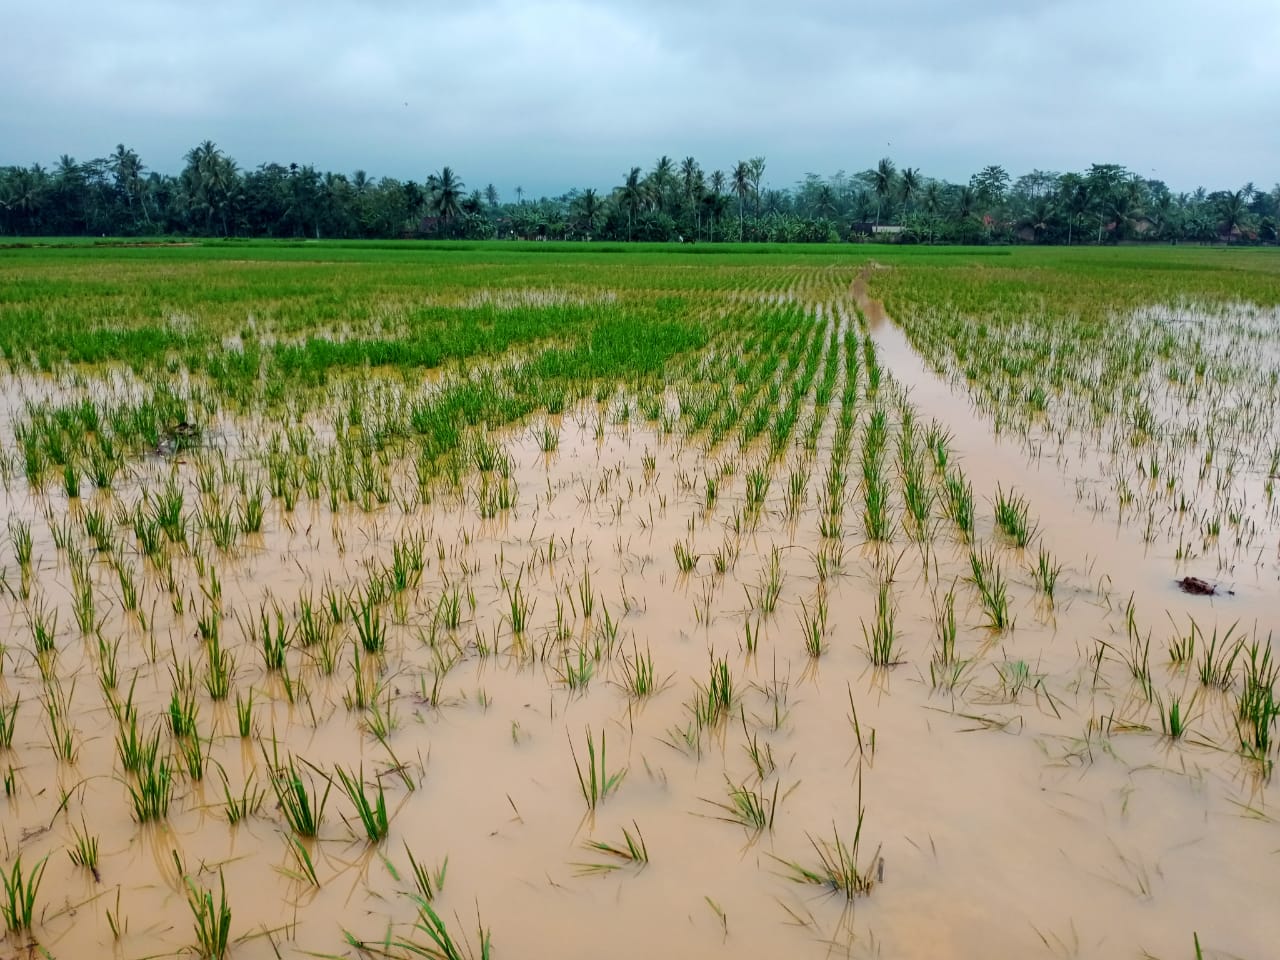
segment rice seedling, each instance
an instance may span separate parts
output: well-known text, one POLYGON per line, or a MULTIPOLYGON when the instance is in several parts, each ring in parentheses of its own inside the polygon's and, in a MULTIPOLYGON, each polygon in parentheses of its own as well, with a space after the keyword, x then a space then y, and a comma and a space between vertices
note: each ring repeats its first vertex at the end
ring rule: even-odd
POLYGON ((643 868, 649 861, 647 845, 637 823, 633 821, 634 834, 624 826, 622 830, 623 838, 621 843, 611 843, 607 841, 588 840, 583 844, 587 850, 614 858, 611 862, 578 863, 574 865, 580 875, 605 875, 628 865, 635 865, 643 868))
POLYGON ((634 644, 630 657, 624 654, 620 662, 623 677, 622 684, 628 695, 638 700, 642 700, 656 693, 659 688, 653 657, 649 647, 642 654, 634 644))
POLYGON ((54 609, 50 611, 46 606, 43 599, 38 599, 35 605, 28 612, 28 621, 36 654, 50 654, 56 652, 55 640, 57 629, 58 610, 54 609))
POLYGON ((0 871, 0 882, 3 886, 3 897, 0 901, 0 913, 3 917, 7 930, 14 933, 31 931, 35 916, 35 903, 47 863, 47 856, 41 860, 25 875, 22 868, 22 856, 18 855, 9 872, 0 871))
POLYGON ((993 549, 982 549, 970 548, 969 555, 971 580, 978 592, 987 618, 987 624, 992 630, 1002 631, 1013 627, 1013 620, 1009 610, 1007 586, 993 549))
POLYGON ((771 794, 761 787, 754 788, 746 784, 736 784, 727 778, 728 801, 705 801, 725 812, 716 818, 741 825, 749 831, 757 834, 767 830, 772 831, 777 808, 780 785, 776 780, 771 794))
POLYGON ((1029 504, 1023 496, 1012 493, 1007 494, 998 485, 994 507, 995 518, 998 526, 1018 548, 1026 548, 1035 532, 1034 526, 1029 519, 1029 504))
POLYGON ((813 658, 820 657, 826 648, 827 620, 827 600, 825 594, 820 590, 815 599, 815 604, 812 612, 802 598, 801 603, 802 610, 799 619, 804 645, 807 653, 813 658))
POLYGON ((947 474, 943 482, 943 489, 945 494, 944 507, 947 515, 965 541, 972 541, 974 533, 974 513, 972 484, 957 470, 947 474))
POLYGON ((386 626, 382 621, 379 606, 378 589, 373 584, 382 582, 375 577, 364 591, 356 593, 348 603, 348 610, 355 626, 359 644, 367 653, 378 654, 384 651, 386 646, 386 626))
POLYGON ((158 755, 159 733, 145 746, 134 769, 134 781, 126 783, 135 819, 141 824, 151 821, 161 821, 167 818, 173 790, 173 771, 170 758, 158 755))
POLYGON ((1155 699, 1159 714, 1162 733, 1171 740, 1178 740, 1183 738, 1187 730, 1188 715, 1191 707, 1194 702, 1194 697, 1185 705, 1179 696, 1170 696, 1167 701, 1157 695, 1155 699))
POLYGON ((229 823, 233 825, 257 814, 266 796, 265 789, 257 786, 252 772, 247 776, 239 795, 233 793, 224 771, 222 775, 224 795, 226 802, 225 811, 229 823))
POLYGON ((74 844, 67 850, 70 861, 76 866, 82 867, 90 872, 96 881, 101 882, 98 865, 99 838, 89 833, 82 821, 81 830, 72 825, 74 844))
POLYGON ((1045 548, 1041 546, 1038 553, 1036 563, 1032 571, 1033 576, 1039 588, 1049 602, 1053 603, 1057 582, 1062 572, 1063 566, 1060 562, 1056 562, 1045 548))
POLYGON ((674 553, 678 570, 682 573, 692 573, 696 568, 698 556, 685 541, 677 541, 673 546, 674 553))
POLYGON ((1226 689, 1232 685, 1235 664, 1245 644, 1242 638, 1232 638, 1238 623, 1233 623, 1220 638, 1216 625, 1212 634, 1205 643, 1197 671, 1202 686, 1226 689))
POLYGON ((605 731, 601 733, 598 755, 593 733, 588 727, 586 736, 585 770, 584 764, 579 762, 572 739, 569 740, 573 760, 581 792, 588 809, 594 811, 598 805, 619 787, 627 772, 626 766, 610 773, 607 766, 607 741, 605 731))
POLYGON ((435 871, 430 871, 416 859, 407 843, 403 846, 410 863, 411 872, 415 885, 416 895, 426 902, 432 902, 439 893, 443 891, 447 874, 448 858, 445 858, 435 871))
POLYGON ((189 877, 183 877, 187 888, 188 904, 192 913, 196 937, 195 952, 203 960, 222 960, 226 957, 230 942, 229 938, 231 919, 231 911, 226 898, 225 879, 220 872, 220 892, 216 902, 212 891, 199 886, 189 877))
POLYGON ((20 696, 15 696, 14 700, 6 706, 0 703, 0 749, 11 749, 14 735, 17 714, 20 703, 20 696))
POLYGON ((535 602, 524 593, 522 588, 523 568, 515 579, 514 588, 511 584, 506 585, 509 615, 509 621, 512 633, 517 638, 522 638, 529 627, 535 602))
POLYGON ((375 786, 376 793, 372 796, 367 792, 362 770, 357 773, 349 773, 340 766, 336 766, 335 770, 344 790, 355 808, 370 843, 377 843, 386 837, 389 831, 389 824, 384 791, 380 781, 375 786))
POLYGON ((290 827, 297 835, 304 837, 317 837, 323 818, 323 813, 333 786, 333 780, 310 763, 290 755, 282 765, 277 757, 273 760, 266 757, 264 746, 264 757, 271 772, 270 784, 276 797, 279 809, 290 827), (323 783, 323 791, 316 783, 317 776, 323 783))
POLYGON ((425 940, 398 937, 394 942, 395 946, 411 956, 424 958, 428 960, 490 960, 492 953, 491 935, 477 918, 477 947, 473 948, 465 941, 457 939, 450 932, 444 921, 436 912, 430 902, 411 893, 410 896, 418 908, 418 917, 411 931, 425 935, 425 940))
POLYGON ((833 841, 819 840, 809 835, 810 843, 818 857, 816 863, 809 866, 775 857, 788 871, 791 879, 796 882, 821 886, 852 900, 861 895, 869 894, 875 884, 883 878, 883 864, 878 846, 864 867, 859 864, 861 842, 866 813, 862 798, 862 781, 859 773, 856 806, 856 818, 853 838, 846 844, 833 823, 833 841))
POLYGON ((890 593, 890 583, 886 580, 882 580, 877 587, 875 615, 870 628, 863 621, 862 628, 869 657, 873 665, 878 667, 891 666, 900 662, 897 657, 896 607, 890 593))

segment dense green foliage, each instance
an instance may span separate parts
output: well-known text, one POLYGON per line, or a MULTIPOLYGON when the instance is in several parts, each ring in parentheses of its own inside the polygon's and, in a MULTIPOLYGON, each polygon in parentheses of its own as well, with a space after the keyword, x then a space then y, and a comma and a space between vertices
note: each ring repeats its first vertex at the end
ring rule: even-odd
POLYGON ((1094 164, 1086 171, 1061 174, 1036 170, 1014 179, 999 165, 988 165, 962 185, 931 178, 911 166, 900 170, 889 157, 861 173, 809 174, 791 189, 773 189, 764 183, 765 159, 758 156, 708 173, 692 155, 679 162, 662 155, 647 173, 636 165, 607 195, 594 188, 574 189, 558 197, 528 200, 518 186, 516 203, 503 202, 495 185, 473 190, 447 165, 421 182, 320 171, 310 165, 268 163, 246 170, 209 140, 190 150, 177 177, 147 170, 138 154, 121 143, 110 156, 81 163, 64 154, 51 170, 40 165, 0 167, 0 236, 201 236, 298 238, 411 238, 820 243, 875 237, 914 243, 1108 243, 1121 241, 1276 242, 1280 185, 1266 193, 1250 183, 1238 188, 1175 194, 1162 181, 1144 178, 1116 164, 1094 164))

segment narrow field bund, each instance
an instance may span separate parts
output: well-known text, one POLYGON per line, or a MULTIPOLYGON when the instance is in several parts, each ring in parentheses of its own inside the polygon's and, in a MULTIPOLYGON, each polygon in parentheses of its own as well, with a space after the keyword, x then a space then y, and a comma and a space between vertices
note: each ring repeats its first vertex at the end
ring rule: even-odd
POLYGON ((1280 581, 1280 259, 1271 252, 1195 249, 594 251, 550 245, 251 244, 0 250, 0 464, 7 534, 0 549, 0 863, 5 955, 96 956, 914 956, 1267 957, 1280 933, 1271 902, 1280 834, 1273 802, 1280 581), (1175 583, 1191 575, 1219 588, 1216 596, 1188 596, 1175 583))

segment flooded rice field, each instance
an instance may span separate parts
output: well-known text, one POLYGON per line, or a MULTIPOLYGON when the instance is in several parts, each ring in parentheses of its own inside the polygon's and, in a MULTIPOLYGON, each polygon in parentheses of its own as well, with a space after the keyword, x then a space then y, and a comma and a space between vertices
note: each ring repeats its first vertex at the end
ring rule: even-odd
MULTIPOLYGON (((6 535, 0 554, 0 857, 5 956, 648 957, 1270 957, 1280 932, 1269 894, 1280 880, 1274 783, 1280 527, 1275 505, 1280 319, 1273 306, 1167 298, 1115 312, 1109 341, 987 321, 938 299, 929 313, 910 293, 912 267, 780 258, 532 258, 513 267, 442 253, 390 265, 385 286, 358 286, 349 325, 328 306, 320 338, 264 304, 338 293, 245 289, 205 312, 166 289, 143 292, 125 320, 87 323, 96 341, 50 340, 34 361, 7 344, 0 443, 6 535), (179 306, 209 341, 151 339, 148 326, 179 306)), ((167 283, 241 283, 233 263, 205 260, 184 252, 167 283)), ((61 283, 61 265, 21 262, 1 266, 61 283)), ((47 322, 84 303, 46 297, 47 322)), ((118 266, 127 288, 145 274, 131 258, 118 266)), ((287 274, 298 265, 266 259, 255 270, 287 274)))

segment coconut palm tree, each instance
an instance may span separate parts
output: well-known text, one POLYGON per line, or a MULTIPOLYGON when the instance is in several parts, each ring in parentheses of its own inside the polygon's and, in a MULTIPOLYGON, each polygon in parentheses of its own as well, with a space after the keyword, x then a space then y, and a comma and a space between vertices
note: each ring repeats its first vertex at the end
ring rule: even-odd
POLYGON ((746 197, 751 193, 751 172, 750 165, 745 161, 739 161, 731 173, 731 183, 733 191, 738 196, 738 207, 740 227, 739 243, 743 238, 744 205, 746 197))
POLYGON ((875 225, 879 226, 883 201, 892 197, 896 181, 896 167, 890 158, 885 157, 880 160, 876 168, 872 173, 872 186, 877 199, 875 225))
POLYGON ((637 167, 632 167, 627 176, 622 191, 622 204, 627 212, 628 224, 628 240, 632 239, 633 226, 643 201, 643 186, 641 180, 641 169, 637 167))
POLYGON ((1220 221, 1220 229, 1229 244, 1233 233, 1244 224, 1248 216, 1248 203, 1244 189, 1236 191, 1223 191, 1217 195, 1215 207, 1220 221))
POLYGON ((920 187, 920 173, 918 168, 907 167, 903 169, 899 181, 899 197, 905 209, 909 211, 913 200, 919 191, 920 187))
POLYGON ((674 177, 674 163, 669 156, 663 155, 655 162, 655 166, 650 176, 653 197, 656 208, 659 212, 664 212, 667 192, 674 177))
POLYGON ((431 174, 427 180, 428 195, 432 208, 446 225, 461 213, 461 202, 465 185, 449 166, 444 166, 438 174, 431 174))
POLYGON ((577 198, 577 204, 580 217, 580 223, 588 240, 595 231, 597 225, 603 213, 603 205, 595 189, 588 188, 577 198))

